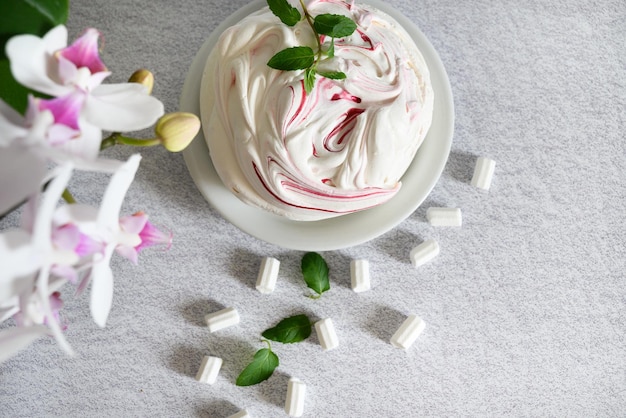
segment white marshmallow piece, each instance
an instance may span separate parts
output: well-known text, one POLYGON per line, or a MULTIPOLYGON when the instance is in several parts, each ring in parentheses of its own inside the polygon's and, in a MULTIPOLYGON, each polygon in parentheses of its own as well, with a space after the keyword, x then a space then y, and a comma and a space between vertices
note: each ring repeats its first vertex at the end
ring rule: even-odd
POLYGON ((230 307, 221 310, 210 314, 205 315, 205 321, 211 333, 237 324, 241 321, 238 313, 235 308, 230 307))
POLYGON ((369 262, 366 260, 352 260, 350 265, 351 273, 351 287, 354 292, 361 292, 369 290, 371 289, 370 279, 369 262))
POLYGON ((256 289, 260 292, 264 294, 270 293, 274 291, 277 280, 280 265, 280 261, 275 258, 271 257, 267 257, 263 259, 261 264, 256 283, 256 289))
POLYGON ((471 185, 485 190, 489 190, 492 180, 495 169, 496 162, 494 160, 484 157, 479 157, 476 162, 475 168, 471 182, 471 185))
POLYGON ((416 268, 432 260, 439 255, 440 249, 439 244, 434 239, 430 239, 425 241, 411 250, 410 254, 410 258, 412 263, 416 268))
POLYGON ((432 226, 443 226, 460 227, 462 224, 462 216, 461 209, 456 208, 429 207, 427 211, 426 215, 429 222, 432 226))
POLYGON ((422 319, 415 315, 410 315, 403 323, 393 336, 392 336, 390 341, 392 345, 398 348, 408 349, 412 345, 422 332, 426 325, 422 319))
POLYGON ((211 385, 215 383, 221 367, 223 362, 221 358, 209 356, 204 356, 200 367, 198 371, 196 376, 196 380, 203 383, 211 384, 211 385))
POLYGON ((322 347, 325 351, 335 348, 339 345, 339 341, 332 321, 329 317, 316 322, 314 326, 319 340, 322 347))
POLYGON ((226 418, 251 418, 251 414, 250 416, 246 409, 239 411, 239 412, 229 416, 229 417, 226 418))
POLYGON ((306 388, 306 384, 300 380, 292 377, 289 381, 287 391, 285 406, 285 411, 289 416, 294 417, 301 417, 304 412, 304 405, 306 388))

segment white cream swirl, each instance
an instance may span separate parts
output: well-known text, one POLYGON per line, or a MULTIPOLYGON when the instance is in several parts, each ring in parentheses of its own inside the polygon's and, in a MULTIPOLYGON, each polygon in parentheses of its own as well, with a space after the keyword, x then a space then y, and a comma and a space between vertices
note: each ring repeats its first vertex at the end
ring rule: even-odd
MULTIPOLYGON (((428 68, 420 52, 404 29, 391 17, 371 7, 337 0, 313 0, 307 6, 313 16, 324 13, 341 14, 351 18, 359 25, 352 36, 335 40, 335 57, 321 62, 319 69, 346 72, 346 80, 331 80, 318 76, 313 91, 308 95, 304 92, 303 71, 277 71, 267 66, 268 60, 279 50, 298 45, 316 46, 313 33, 304 20, 293 27, 286 26, 266 8, 247 17, 224 32, 208 58, 203 77, 201 96, 201 116, 213 164, 224 184, 245 202, 295 220, 317 220, 366 209, 388 201, 400 188, 400 180, 426 135, 432 119, 433 97, 428 68)), ((324 39, 326 48, 331 39, 324 39)))

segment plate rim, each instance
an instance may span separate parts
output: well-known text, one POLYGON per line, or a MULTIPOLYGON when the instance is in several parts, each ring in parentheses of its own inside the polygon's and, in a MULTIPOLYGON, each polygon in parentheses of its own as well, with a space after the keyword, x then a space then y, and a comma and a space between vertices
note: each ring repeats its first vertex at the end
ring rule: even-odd
MULTIPOLYGON (((409 34, 417 44, 429 68, 434 95, 433 121, 430 129, 411 164, 402 178, 402 186, 397 194, 387 202, 374 208, 333 218, 314 221, 298 221, 290 220, 243 203, 226 188, 214 169, 202 128, 192 142, 183 152, 183 157, 194 183, 205 199, 222 217, 244 232, 260 240, 288 249, 308 251, 326 251, 342 249, 365 243, 393 229, 411 215, 423 202, 439 180, 449 157, 454 131, 454 106, 451 87, 447 73, 437 52, 430 42, 414 23, 391 6, 379 0, 369 0, 362 3, 380 10, 395 19, 409 34), (425 178, 419 176, 428 166, 430 175, 425 178), (413 196, 414 188, 419 190, 418 197, 413 196), (426 155, 430 152, 437 151, 432 155, 426 155)), ((265 0, 256 0, 239 9, 222 21, 212 32, 197 52, 186 75, 179 101, 180 111, 195 113, 200 118, 200 91, 199 87, 207 57, 222 32, 228 27, 249 14, 266 6, 265 0)))

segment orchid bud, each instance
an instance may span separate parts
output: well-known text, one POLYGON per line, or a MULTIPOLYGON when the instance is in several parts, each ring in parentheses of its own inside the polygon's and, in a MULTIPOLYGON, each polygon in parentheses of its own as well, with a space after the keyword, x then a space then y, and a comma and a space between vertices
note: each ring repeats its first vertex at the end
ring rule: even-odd
POLYGON ((151 94, 153 88, 154 82, 154 77, 152 73, 148 70, 144 69, 139 69, 132 74, 128 81, 132 83, 138 83, 143 85, 147 90, 147 94, 151 94))
POLYGON ((161 141, 163 145, 168 151, 175 152, 181 151, 189 145, 199 131, 201 125, 198 117, 192 113, 180 112, 166 114, 157 121, 155 132, 157 136, 161 141))

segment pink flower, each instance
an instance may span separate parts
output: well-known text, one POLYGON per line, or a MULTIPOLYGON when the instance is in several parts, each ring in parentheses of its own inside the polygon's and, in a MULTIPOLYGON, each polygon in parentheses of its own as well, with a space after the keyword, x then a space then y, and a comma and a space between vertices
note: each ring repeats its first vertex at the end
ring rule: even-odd
POLYGON ((130 216, 124 217, 120 219, 120 231, 128 235, 130 239, 119 244, 116 248, 117 253, 137 264, 139 252, 146 248, 158 245, 165 245, 168 250, 172 242, 172 234, 161 231, 148 221, 148 216, 142 212, 138 212, 130 216))
POLYGON ((60 311, 63 306, 63 302, 58 291, 54 291, 49 296, 50 313, 47 315, 36 297, 31 297, 30 302, 14 315, 14 319, 18 326, 25 327, 35 325, 49 325, 51 320, 54 320, 61 330, 65 330, 67 328, 67 324, 61 322, 60 311))
POLYGON ((74 126, 83 131, 90 128, 89 141, 96 143, 84 145, 89 152, 82 149, 79 155, 92 158, 97 156, 101 139, 101 130, 116 132, 123 132, 139 130, 152 126, 164 112, 163 104, 157 99, 149 95, 145 87, 137 83, 101 84, 110 74, 99 57, 97 44, 100 33, 94 29, 89 29, 71 45, 67 47, 67 29, 62 24, 52 29, 42 38, 31 35, 18 35, 7 41, 6 52, 10 60, 12 74, 19 83, 34 90, 56 97, 61 97, 72 101, 72 106, 77 106, 80 100, 80 119, 74 118, 75 108, 71 110, 74 126))
POLYGON ((92 75, 93 74, 107 71, 106 67, 99 57, 98 46, 98 41, 100 34, 96 29, 91 28, 86 30, 82 36, 75 40, 73 44, 57 52, 57 55, 60 60, 65 59, 74 64, 76 68, 86 67, 92 75))
MULTIPOLYGON (((52 114, 53 120, 52 125, 48 127, 45 140, 50 146, 60 145, 77 138, 81 137, 81 130, 79 123, 80 113, 85 101, 85 93, 75 92, 66 96, 50 99, 40 99, 29 96, 29 106, 26 119, 28 124, 32 125, 31 121, 35 120, 38 112, 48 111, 52 114)), ((98 140, 94 138, 91 140, 98 140)))
POLYGON ((53 244, 58 250, 71 252, 80 258, 86 257, 103 252, 104 244, 81 232, 79 228, 74 224, 68 223, 55 228, 52 232, 52 240, 53 244))

